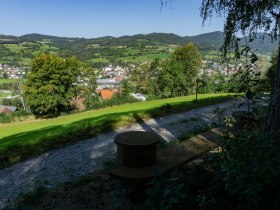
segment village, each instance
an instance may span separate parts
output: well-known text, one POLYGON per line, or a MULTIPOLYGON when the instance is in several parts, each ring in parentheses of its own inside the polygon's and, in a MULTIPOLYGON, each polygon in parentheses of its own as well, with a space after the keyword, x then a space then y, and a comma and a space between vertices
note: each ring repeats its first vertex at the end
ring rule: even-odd
MULTIPOLYGON (((124 67, 117 65, 116 66, 110 65, 104 67, 98 71, 96 83, 96 94, 98 94, 100 98, 100 101, 111 99, 118 91, 120 87, 123 80, 130 80, 131 75, 134 70, 141 68, 140 65, 132 64, 127 65, 129 66, 124 67)), ((202 60, 202 68, 198 75, 206 74, 209 76, 216 72, 219 72, 224 75, 228 77, 232 76, 238 69, 231 64, 226 66, 210 60, 202 60)), ((0 64, 0 78, 7 79, 21 79, 25 78, 28 73, 27 67, 22 68, 5 64, 0 64)), ((0 109, 0 113, 8 113, 16 111, 16 107, 9 107, 1 105, 0 109)), ((146 97, 140 93, 131 93, 131 96, 141 101, 145 101, 146 97)), ((15 98, 20 96, 18 95, 11 96, 12 92, 11 90, 0 90, 1 92, 9 95, 4 98, 10 99, 15 98)), ((78 99, 77 103, 80 110, 84 109, 82 102, 78 99)))
POLYGON ((24 78, 26 75, 26 68, 22 68, 14 66, 12 66, 5 64, 0 64, 0 78, 7 79, 15 79, 24 78))

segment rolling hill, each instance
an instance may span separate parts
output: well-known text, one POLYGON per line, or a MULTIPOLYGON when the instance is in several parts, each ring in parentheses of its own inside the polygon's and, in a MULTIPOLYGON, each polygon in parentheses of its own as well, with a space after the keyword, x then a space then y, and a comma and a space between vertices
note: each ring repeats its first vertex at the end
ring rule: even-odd
MULTIPOLYGON (((187 36, 183 37, 170 33, 162 33, 140 34, 131 36, 113 37, 109 36, 91 39, 62 37, 38 34, 29 34, 18 37, 14 36, 10 36, 0 35, 0 63, 7 63, 17 65, 28 65, 31 59, 35 57, 37 53, 41 52, 52 53, 69 56, 75 55, 80 59, 88 62, 95 66, 102 66, 109 63, 122 62, 126 61, 133 63, 139 63, 156 58, 166 58, 177 47, 191 42, 196 44, 203 56, 204 55, 211 51, 219 49, 223 42, 223 33, 218 31, 215 32, 207 33, 194 36, 187 36)), ((249 44, 259 53, 263 54, 272 53, 276 47, 276 43, 271 43, 269 36, 264 36, 264 38, 257 36, 257 39, 249 44)), ((244 36, 242 39, 244 44, 246 38, 244 36)))

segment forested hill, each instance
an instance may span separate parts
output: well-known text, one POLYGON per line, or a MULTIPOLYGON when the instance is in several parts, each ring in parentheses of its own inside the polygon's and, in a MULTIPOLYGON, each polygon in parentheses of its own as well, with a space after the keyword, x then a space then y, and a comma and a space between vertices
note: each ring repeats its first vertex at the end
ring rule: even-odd
MULTIPOLYGON (((224 37, 222 32, 217 31, 215 32, 207 33, 194 36, 187 36, 183 37, 170 33, 163 33, 139 34, 131 36, 113 37, 109 36, 92 39, 61 37, 37 34, 29 34, 18 37, 14 36, 10 36, 0 35, 0 63, 20 64, 27 65, 30 61, 40 51, 68 55, 76 55, 80 60, 87 61, 95 65, 102 65, 118 61, 125 61, 139 63, 159 57, 160 58, 165 58, 177 47, 191 42, 196 44, 203 56, 204 55, 211 51, 219 49, 223 42, 224 37)), ((275 50, 277 42, 271 43, 271 38, 265 37, 262 41, 258 36, 258 39, 250 44, 256 49, 258 53, 271 53, 275 50)))
MULTIPOLYGON (((207 33, 194 36, 188 36, 182 37, 178 35, 170 33, 154 33, 143 35, 145 34, 139 34, 131 36, 113 37, 109 36, 91 39, 62 37, 45 35, 37 34, 29 34, 18 37, 14 36, 10 36, 0 35, 0 43, 20 43, 25 41, 34 42, 40 42, 46 40, 50 41, 60 48, 67 49, 83 48, 89 44, 96 44, 110 46, 123 45, 136 47, 142 44, 152 45, 156 43, 167 44, 181 45, 190 42, 196 43, 198 47, 203 49, 207 46, 218 50, 223 42, 223 32, 216 31, 216 32, 207 33)), ((272 53, 275 49, 275 43, 271 43, 271 39, 267 36, 263 39, 259 36, 257 36, 257 39, 251 43, 253 48, 257 49, 260 53, 272 53)))

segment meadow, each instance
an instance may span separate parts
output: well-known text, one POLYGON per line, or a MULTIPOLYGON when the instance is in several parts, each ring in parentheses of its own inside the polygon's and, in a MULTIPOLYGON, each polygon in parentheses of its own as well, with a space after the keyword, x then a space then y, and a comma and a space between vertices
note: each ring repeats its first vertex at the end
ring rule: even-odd
POLYGON ((8 124, 0 124, 0 167, 4 167, 8 165, 28 158, 35 155, 41 154, 52 149, 63 147, 71 143, 92 137, 104 132, 112 130, 115 128, 137 122, 141 122, 145 119, 153 117, 157 117, 169 114, 176 113, 228 100, 232 97, 227 94, 204 94, 199 96, 199 100, 195 102, 195 96, 189 96, 173 98, 128 104, 96 110, 67 115, 51 119, 44 119, 30 120, 23 122, 8 124))
POLYGON ((0 85, 6 83, 15 83, 19 81, 15 79, 14 79, 0 79, 0 85))

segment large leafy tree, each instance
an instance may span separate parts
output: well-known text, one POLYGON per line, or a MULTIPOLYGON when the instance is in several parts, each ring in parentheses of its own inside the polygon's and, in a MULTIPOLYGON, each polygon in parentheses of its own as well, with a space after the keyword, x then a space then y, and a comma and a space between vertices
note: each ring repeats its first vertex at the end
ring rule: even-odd
POLYGON ((160 91, 163 93, 168 93, 172 97, 186 94, 185 90, 187 89, 187 79, 185 75, 184 74, 184 69, 182 63, 176 61, 172 59, 163 62, 162 65, 161 74, 160 74, 158 83, 160 91))
POLYGON ((161 92, 170 93, 171 97, 176 96, 183 95, 187 95, 191 93, 199 70, 202 66, 201 61, 201 57, 199 52, 195 45, 190 43, 184 46, 177 48, 171 56, 171 58, 166 60, 161 63, 160 74, 158 78, 158 82, 157 83, 161 92))
POLYGON ((32 113, 37 117, 55 117, 59 116, 61 112, 65 111, 69 111, 71 108, 70 101, 81 93, 81 78, 85 76, 81 72, 81 70, 88 71, 75 57, 66 59, 59 57, 55 55, 45 54, 39 54, 32 62, 30 71, 27 77, 27 80, 24 86, 24 92, 28 106, 29 106, 32 113))
MULTIPOLYGON (((201 15, 204 22, 215 14, 226 17, 224 28, 225 35, 223 48, 225 55, 231 47, 237 47, 238 39, 236 36, 238 32, 244 35, 248 35, 251 41, 255 38, 258 32, 267 32, 275 41, 279 34, 280 26, 279 28, 280 20, 280 0, 230 0, 232 1, 224 0, 202 0, 201 15)), ((280 130, 280 59, 280 54, 278 54, 277 63, 272 87, 268 114, 266 124, 266 131, 271 132, 280 130)), ((280 42, 279 47, 280 49, 280 42)))
POLYGON ((175 50, 174 55, 172 59, 173 60, 181 65, 182 65, 182 72, 186 80, 186 84, 184 86, 184 90, 186 94, 190 93, 194 85, 198 73, 202 66, 201 60, 202 60, 201 56, 197 48, 194 44, 190 43, 186 45, 181 47, 180 47, 175 50))
POLYGON ((187 45, 177 48, 174 53, 172 53, 169 59, 162 60, 156 59, 152 61, 147 65, 142 66, 141 71, 134 71, 132 78, 137 90, 139 90, 149 95, 149 97, 159 98, 169 96, 173 97, 174 96, 185 95, 190 94, 192 90, 194 85, 197 74, 202 65, 201 60, 201 56, 198 50, 194 44, 187 44, 187 45), (138 87, 141 86, 141 89, 138 87))

